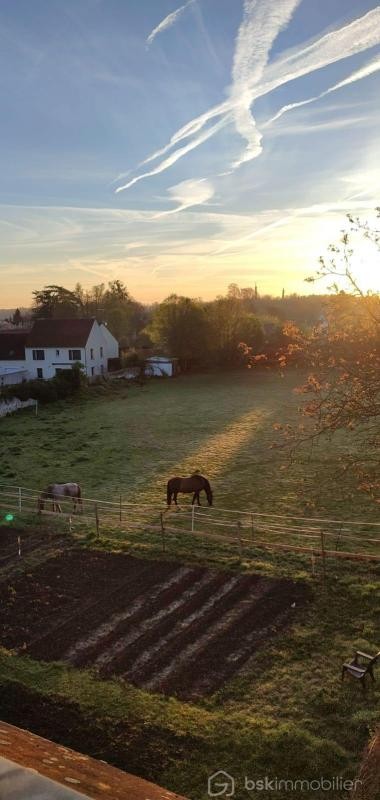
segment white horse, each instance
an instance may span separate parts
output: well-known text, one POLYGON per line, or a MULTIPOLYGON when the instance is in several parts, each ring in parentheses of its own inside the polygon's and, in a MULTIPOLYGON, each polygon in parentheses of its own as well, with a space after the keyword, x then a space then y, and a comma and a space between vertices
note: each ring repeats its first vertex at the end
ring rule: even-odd
POLYGON ((46 489, 39 495, 38 502, 38 510, 39 514, 44 508, 45 500, 52 500, 52 511, 62 513, 60 502, 61 501, 66 498, 71 498, 73 502, 73 509, 75 514, 78 504, 83 509, 82 505, 81 488, 77 483, 70 483, 58 484, 49 484, 46 489))

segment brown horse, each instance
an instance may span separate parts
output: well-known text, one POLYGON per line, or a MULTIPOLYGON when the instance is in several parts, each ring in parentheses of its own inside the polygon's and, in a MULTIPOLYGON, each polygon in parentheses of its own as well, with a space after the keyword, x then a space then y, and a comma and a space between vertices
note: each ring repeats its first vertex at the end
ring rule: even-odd
POLYGON ((196 473, 187 478, 181 477, 174 477, 169 480, 167 484, 167 503, 169 507, 173 498, 174 502, 177 506, 177 497, 178 493, 193 493, 192 503, 193 505, 196 500, 198 505, 201 505, 199 496, 201 491, 204 490, 206 494, 209 506, 212 506, 213 500, 213 495, 209 481, 206 478, 199 474, 196 473))
POLYGON ((48 485, 45 491, 41 492, 38 499, 38 509, 39 513, 44 509, 45 501, 50 499, 52 502, 52 510, 61 513, 62 511, 60 504, 60 501, 71 498, 73 502, 73 509, 75 513, 78 504, 82 509, 82 504, 81 489, 79 485, 75 483, 66 483, 64 484, 52 484, 48 485))

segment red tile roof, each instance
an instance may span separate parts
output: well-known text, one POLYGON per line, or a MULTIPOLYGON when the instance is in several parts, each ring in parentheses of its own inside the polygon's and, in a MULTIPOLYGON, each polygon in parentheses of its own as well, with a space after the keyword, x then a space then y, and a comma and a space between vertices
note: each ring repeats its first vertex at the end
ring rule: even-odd
MULTIPOLYGON (((11 760, 15 763, 74 790, 77 797, 87 797, 93 800, 146 800, 186 800, 184 798, 145 780, 115 768, 107 764, 40 737, 30 732, 0 721, 1 738, 0 743, 0 756, 11 760)), ((26 798, 26 793, 19 794, 15 791, 12 796, 26 798)))
POLYGON ((25 348, 28 335, 28 331, 16 332, 5 330, 7 331, 0 331, 0 361, 7 360, 12 361, 25 359, 25 348))
POLYGON ((74 318, 70 319, 39 319, 34 322, 33 327, 27 339, 27 347, 85 347, 95 320, 91 318, 77 319, 74 318))

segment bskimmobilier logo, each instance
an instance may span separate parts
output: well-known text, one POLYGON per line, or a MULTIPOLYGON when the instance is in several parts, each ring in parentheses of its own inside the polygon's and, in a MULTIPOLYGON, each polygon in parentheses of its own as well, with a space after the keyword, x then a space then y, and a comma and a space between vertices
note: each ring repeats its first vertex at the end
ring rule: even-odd
MULTIPOLYGON (((284 793, 303 792, 305 796, 313 797, 313 792, 328 792, 328 797, 332 797, 332 793, 337 793, 340 797, 342 792, 350 792, 362 784, 359 779, 351 780, 338 776, 330 778, 321 777, 312 779, 293 779, 269 776, 261 776, 254 779, 246 776, 241 779, 240 784, 245 794, 251 792, 272 792, 283 798, 284 793)), ((220 769, 211 775, 208 779, 208 797, 234 797, 237 787, 236 779, 224 770, 220 769)))
POLYGON ((233 797, 235 793, 235 781, 233 777, 224 770, 219 770, 212 774, 208 779, 208 793, 210 797, 216 797, 220 796, 229 797, 233 797))

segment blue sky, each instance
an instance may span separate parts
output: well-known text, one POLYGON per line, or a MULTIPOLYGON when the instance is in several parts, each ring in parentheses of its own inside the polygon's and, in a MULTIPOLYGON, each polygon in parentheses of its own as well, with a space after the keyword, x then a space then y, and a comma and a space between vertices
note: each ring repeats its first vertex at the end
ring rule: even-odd
MULTIPOLYGON (((261 292, 306 291, 303 278, 314 271, 319 256, 338 235, 348 210, 368 218, 379 201, 379 144, 380 6, 371 0, 188 0, 68 0, 2 0, 0 7, 0 93, 2 113, 0 161, 0 307, 29 303, 32 290, 48 283, 90 285, 120 277, 138 299, 161 299, 173 291, 208 298, 224 292, 231 281, 245 286, 257 283, 261 292)), ((374 277, 375 261, 367 251, 357 266, 365 285, 374 277)))

